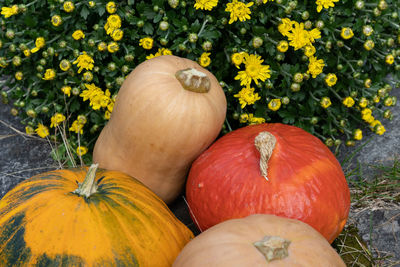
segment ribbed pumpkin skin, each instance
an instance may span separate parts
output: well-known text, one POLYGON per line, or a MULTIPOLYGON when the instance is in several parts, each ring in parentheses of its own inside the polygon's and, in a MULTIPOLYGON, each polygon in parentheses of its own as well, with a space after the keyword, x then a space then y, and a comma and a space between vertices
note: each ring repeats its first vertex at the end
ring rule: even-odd
POLYGON ((191 60, 170 55, 166 55, 150 59, 138 65, 125 80, 118 94, 111 118, 100 134, 95 145, 93 155, 93 163, 99 163, 100 168, 122 171, 140 180, 167 203, 171 202, 182 192, 190 165, 218 136, 225 119, 227 105, 225 95, 217 79, 210 72, 191 60), (210 80, 211 88, 207 93, 199 93, 185 90, 175 76, 176 71, 193 68, 207 75, 210 80))
POLYGON ((244 127, 229 133, 218 140, 193 162, 188 179, 186 189, 187 200, 192 212, 192 216, 200 229, 204 230, 216 224, 229 219, 245 217, 256 213, 271 214, 300 220, 312 226, 331 243, 339 235, 346 222, 350 206, 350 195, 347 183, 340 165, 335 157, 331 152, 319 139, 297 127, 276 123, 244 127), (277 140, 271 157, 268 162, 268 181, 261 175, 259 166, 260 154, 254 145, 254 138, 262 131, 267 131, 274 135, 277 140))
POLYGON ((322 236, 314 229, 301 221, 279 217, 274 215, 258 214, 239 219, 234 219, 226 221, 214 226, 197 236, 186 245, 174 262, 173 267, 259 267, 263 266, 276 267, 346 267, 343 261, 337 253, 322 236), (267 262, 265 258, 253 245, 253 243, 261 240, 266 236, 278 236, 291 242, 288 248, 288 257, 281 259, 277 259, 267 262))
POLYGON ((0 202, 0 266, 145 266, 170 266, 182 248, 193 236, 189 229, 181 223, 158 197, 142 184, 133 178, 119 172, 98 170, 95 180, 101 179, 98 192, 86 199, 71 192, 77 188, 77 182, 83 182, 87 168, 79 169, 59 170, 40 174, 24 181, 8 192, 0 202))

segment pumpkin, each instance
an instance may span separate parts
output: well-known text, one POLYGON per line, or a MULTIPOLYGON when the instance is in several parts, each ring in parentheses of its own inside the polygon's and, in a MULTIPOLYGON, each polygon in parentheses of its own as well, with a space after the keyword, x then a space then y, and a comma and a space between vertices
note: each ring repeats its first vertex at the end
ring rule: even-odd
POLYGON ((350 195, 348 185, 340 165, 334 155, 319 139, 300 128, 278 123, 265 123, 240 128, 225 135, 216 141, 212 146, 199 156, 193 164, 189 173, 186 190, 187 201, 191 210, 191 214, 200 230, 204 230, 216 224, 229 219, 245 217, 254 213, 271 214, 300 220, 312 226, 331 243, 339 235, 346 223, 350 207, 350 195))
POLYGON ((212 227, 198 235, 185 246, 174 262, 173 267, 212 267, 216 266, 220 267, 271 266, 277 266, 287 267, 302 266, 313 267, 317 266, 336 267, 342 267, 346 266, 338 254, 330 245, 325 238, 314 229, 308 225, 298 220, 279 217, 274 215, 256 214, 244 218, 228 220, 212 227))
POLYGON ((182 248, 193 236, 190 230, 175 217, 162 200, 136 179, 117 171, 96 170, 97 165, 93 165, 90 169, 80 168, 53 171, 40 174, 26 180, 7 193, 0 202, 0 266, 143 266, 170 266, 182 248))
POLYGON ((182 192, 188 171, 193 160, 215 140, 221 129, 225 119, 227 105, 225 94, 214 75, 191 60, 170 55, 166 55, 147 60, 136 67, 129 75, 124 82, 118 93, 113 111, 110 120, 101 132, 95 144, 92 160, 102 168, 122 171, 140 180, 159 196, 167 203, 171 202, 182 192))

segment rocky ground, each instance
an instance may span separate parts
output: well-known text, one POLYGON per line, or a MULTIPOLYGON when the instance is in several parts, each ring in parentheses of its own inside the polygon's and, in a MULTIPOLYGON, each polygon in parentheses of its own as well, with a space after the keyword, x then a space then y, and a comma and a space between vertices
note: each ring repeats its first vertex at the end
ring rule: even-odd
MULTIPOLYGON (((58 164, 49 157, 51 149, 50 144, 42 139, 24 135, 24 128, 15 117, 10 115, 10 106, 0 104, 0 198, 18 183, 38 173, 53 169, 59 168, 58 164)), ((349 222, 357 227, 361 238, 367 243, 374 256, 385 258, 381 261, 376 261, 376 266, 400 266, 400 206, 395 203, 390 203, 374 201, 361 207, 352 207, 349 222)), ((376 136, 372 134, 365 134, 363 141, 358 144, 356 148, 343 147, 339 150, 338 157, 346 173, 357 168, 357 173, 349 179, 366 179, 373 180, 377 172, 373 165, 393 166, 393 162, 399 158, 400 150, 399 144, 400 140, 400 105, 393 108, 395 120, 384 124, 387 131, 383 136, 376 136)), ((176 215, 183 222, 194 232, 198 232, 191 220, 183 196, 169 207, 176 215)), ((400 99, 400 89, 396 89, 392 92, 400 99)))

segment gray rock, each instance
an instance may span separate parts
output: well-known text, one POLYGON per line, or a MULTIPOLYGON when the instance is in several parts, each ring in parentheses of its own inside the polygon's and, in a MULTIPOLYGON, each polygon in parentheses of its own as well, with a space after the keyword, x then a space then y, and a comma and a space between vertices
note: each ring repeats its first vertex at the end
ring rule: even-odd
POLYGON ((51 149, 49 143, 44 139, 22 135, 25 133, 24 127, 9 112, 10 106, 2 104, 0 107, 0 188, 0 197, 1 197, 12 188, 20 182, 36 174, 57 168, 57 166, 50 156, 51 149))
POLYGON ((368 245, 370 250, 376 258, 380 258, 376 261, 377 266, 400 266, 400 208, 389 208, 381 207, 383 208, 371 209, 365 209, 365 210, 350 214, 351 222, 357 226, 360 236, 368 245))

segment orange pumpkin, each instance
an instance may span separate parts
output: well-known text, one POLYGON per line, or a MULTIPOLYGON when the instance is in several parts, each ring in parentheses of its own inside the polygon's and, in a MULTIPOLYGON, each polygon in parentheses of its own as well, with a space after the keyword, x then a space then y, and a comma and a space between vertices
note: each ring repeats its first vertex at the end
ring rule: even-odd
POLYGON ((156 195, 135 179, 120 172, 100 170, 96 171, 97 166, 93 166, 88 172, 86 168, 53 171, 37 175, 21 183, 7 193, 0 202, 0 266, 170 266, 183 247, 193 236, 189 229, 182 224, 156 195))
POLYGON ((350 207, 350 195, 348 186, 341 167, 334 155, 318 138, 297 127, 276 123, 244 127, 229 133, 219 139, 194 162, 190 171, 186 188, 187 200, 191 209, 194 220, 200 229, 204 230, 216 224, 229 219, 245 217, 256 213, 271 214, 300 220, 309 224, 321 233, 329 242, 333 242, 345 225, 350 207))
POLYGON ((227 105, 225 95, 219 83, 212 73, 203 68, 195 62, 188 59, 168 55, 158 57, 145 61, 136 67, 124 82, 118 94, 110 120, 102 131, 95 145, 93 155, 93 161, 106 169, 122 171, 140 180, 151 189, 167 203, 173 201, 183 189, 188 171, 193 160, 213 142, 219 133, 225 119, 227 105))
POLYGON ((255 266, 288 267, 303 266, 312 267, 316 266, 337 267, 344 267, 346 266, 340 257, 321 234, 308 225, 297 220, 280 217, 272 215, 258 214, 243 218, 229 220, 216 225, 203 232, 188 243, 183 249, 174 262, 173 267, 234 267, 255 266))

